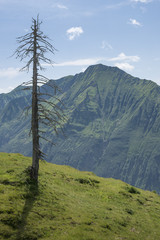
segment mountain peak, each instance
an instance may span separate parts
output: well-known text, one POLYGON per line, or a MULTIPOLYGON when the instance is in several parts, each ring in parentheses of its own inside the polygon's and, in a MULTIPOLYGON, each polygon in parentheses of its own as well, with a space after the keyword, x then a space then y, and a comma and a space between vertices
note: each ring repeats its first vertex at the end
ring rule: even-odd
POLYGON ((125 72, 117 67, 110 66, 104 65, 100 63, 101 64, 97 64, 89 66, 85 71, 85 73, 102 72, 105 71, 117 72, 121 73, 125 73, 125 72))
POLYGON ((109 69, 107 68, 112 68, 102 64, 94 64, 96 65, 92 65, 87 68, 86 71, 103 71, 109 69))

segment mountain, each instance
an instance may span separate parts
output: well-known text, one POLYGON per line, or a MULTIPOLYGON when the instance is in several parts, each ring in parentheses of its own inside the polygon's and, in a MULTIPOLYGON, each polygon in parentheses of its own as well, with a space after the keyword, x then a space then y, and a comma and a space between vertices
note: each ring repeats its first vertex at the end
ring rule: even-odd
MULTIPOLYGON (((57 85, 61 88, 63 93, 60 96, 65 104, 65 112, 69 120, 65 125, 65 131, 66 137, 61 136, 58 138, 53 133, 51 129, 46 129, 46 134, 52 141, 56 142, 56 146, 53 147, 45 143, 42 144, 43 151, 47 154, 46 160, 53 163, 60 164, 69 165, 80 170, 91 171, 102 177, 110 177, 120 179, 130 184, 144 189, 160 191, 160 116, 160 87, 152 81, 136 78, 115 67, 110 67, 101 64, 90 66, 85 72, 72 76, 65 77, 57 81, 57 85)), ((22 112, 23 108, 29 104, 31 97, 29 93, 24 96, 19 92, 16 98, 12 92, 4 95, 0 95, 0 97, 4 103, 4 107, 0 111, 0 133, 1 137, 0 144, 0 151, 7 152, 18 152, 28 156, 31 156, 31 141, 28 136, 30 125, 30 114, 27 116, 22 112)))
POLYGON ((97 240, 134 239, 142 240, 146 239, 153 240, 159 239, 160 235, 159 221, 160 209, 160 200, 159 195, 133 187, 119 180, 100 178, 90 172, 81 172, 70 167, 51 164, 44 161, 40 163, 40 169, 39 182, 38 186, 29 181, 28 168, 31 164, 31 159, 18 154, 8 154, 0 153, 0 239, 17 240, 77 240, 97 240))

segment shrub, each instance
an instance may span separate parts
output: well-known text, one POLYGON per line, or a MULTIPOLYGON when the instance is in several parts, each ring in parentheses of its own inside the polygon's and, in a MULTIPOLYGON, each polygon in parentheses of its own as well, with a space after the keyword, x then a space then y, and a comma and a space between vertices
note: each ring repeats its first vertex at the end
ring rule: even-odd
POLYGON ((140 193, 137 189, 132 186, 128 189, 129 194, 130 193, 135 194, 140 194, 140 193))

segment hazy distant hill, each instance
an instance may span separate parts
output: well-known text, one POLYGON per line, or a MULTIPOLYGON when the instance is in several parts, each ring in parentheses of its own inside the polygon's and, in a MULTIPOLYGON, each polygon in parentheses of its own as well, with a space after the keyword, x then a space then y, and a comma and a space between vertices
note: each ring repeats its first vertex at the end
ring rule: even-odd
MULTIPOLYGON (((57 81, 63 92, 62 98, 65 104, 66 113, 69 119, 68 123, 65 127, 66 138, 62 137, 58 139, 54 136, 49 128, 45 133, 58 143, 55 147, 43 143, 43 149, 48 155, 48 161, 59 164, 63 164, 70 165, 81 170, 93 171, 100 176, 117 178, 139 187, 147 189, 160 191, 160 91, 160 87, 152 81, 142 80, 134 77, 115 67, 109 67, 99 64, 100 65, 91 66, 83 73, 72 76, 65 77, 57 81)), ((0 110, 0 151, 13 152, 18 152, 27 155, 31 155, 31 143, 28 137, 30 122, 30 116, 21 116, 22 110, 30 101, 30 94, 25 92, 25 96, 19 91, 16 96, 14 92, 0 96, 3 106, 0 110)))

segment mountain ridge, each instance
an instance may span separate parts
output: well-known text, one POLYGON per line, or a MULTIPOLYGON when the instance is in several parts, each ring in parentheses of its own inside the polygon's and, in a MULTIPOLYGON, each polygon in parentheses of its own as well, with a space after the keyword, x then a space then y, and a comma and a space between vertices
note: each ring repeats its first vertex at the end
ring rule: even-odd
MULTIPOLYGON (((87 170, 95 172, 97 175, 105 177, 112 177, 120 179, 138 187, 146 189, 160 191, 159 187, 160 183, 160 153, 159 146, 160 142, 159 138, 160 130, 160 87, 152 81, 136 78, 115 67, 110 67, 99 64, 87 68, 85 72, 71 76, 65 77, 56 82, 63 92, 60 96, 65 105, 65 112, 68 117, 69 122, 65 124, 66 139, 62 135, 58 138, 52 133, 50 129, 46 129, 46 136, 58 144, 53 148, 42 142, 42 151, 48 154, 48 161, 58 164, 70 165, 81 170, 87 170)), ((31 155, 31 143, 28 137, 30 117, 24 117, 24 120, 19 123, 16 117, 23 113, 20 106, 20 102, 17 97, 18 110, 12 109, 14 118, 8 121, 12 129, 8 137, 8 143, 6 135, 8 127, 6 120, 0 128, 0 132, 2 139, 6 139, 6 144, 0 143, 0 151, 19 152, 27 155, 31 155)), ((30 98, 26 95, 24 101, 26 106, 30 98)), ((11 110, 12 101, 8 101, 8 108, 11 110)))

